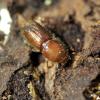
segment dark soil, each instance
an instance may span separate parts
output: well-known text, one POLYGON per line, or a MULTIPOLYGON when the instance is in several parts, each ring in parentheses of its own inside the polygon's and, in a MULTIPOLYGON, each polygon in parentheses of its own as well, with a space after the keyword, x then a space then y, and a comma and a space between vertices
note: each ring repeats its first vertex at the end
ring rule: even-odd
MULTIPOLYGON (((50 0, 53 2, 49 5, 46 5, 45 2, 47 0, 8 0, 7 5, 9 11, 11 15, 13 21, 9 39, 5 46, 0 42, 0 85, 1 83, 0 90, 0 100, 99 100, 100 98, 100 1, 90 0, 72 0, 71 2, 68 0, 50 0), (30 46, 26 44, 21 33, 21 28, 18 23, 17 14, 19 14, 24 17, 26 21, 32 20, 36 20, 39 22, 48 30, 53 34, 54 34, 62 40, 66 46, 68 50, 68 59, 64 65, 60 64, 56 64, 52 61, 52 65, 45 66, 47 62, 44 56, 39 52, 33 50, 30 46), (57 69, 53 67, 58 66, 57 69), (52 66, 49 69, 48 66, 52 66)), ((4 40, 4 36, 2 32, 0 32, 0 40, 4 40)))

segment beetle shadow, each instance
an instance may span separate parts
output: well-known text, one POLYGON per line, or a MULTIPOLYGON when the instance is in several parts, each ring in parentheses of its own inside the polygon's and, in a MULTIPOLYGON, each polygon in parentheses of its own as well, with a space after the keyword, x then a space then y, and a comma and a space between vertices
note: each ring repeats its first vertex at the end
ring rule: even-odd
POLYGON ((39 52, 31 52, 30 55, 30 60, 32 65, 35 66, 39 66, 40 64, 41 63, 45 61, 45 60, 41 53, 39 52))

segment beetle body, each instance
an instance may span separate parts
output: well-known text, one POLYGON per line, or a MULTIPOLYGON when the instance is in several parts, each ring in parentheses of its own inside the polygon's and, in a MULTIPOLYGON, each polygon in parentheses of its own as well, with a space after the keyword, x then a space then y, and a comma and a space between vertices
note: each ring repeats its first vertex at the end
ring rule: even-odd
POLYGON ((65 61, 67 58, 67 54, 68 54, 62 42, 55 38, 55 40, 53 37, 46 29, 36 22, 31 23, 33 24, 29 24, 25 25, 24 29, 23 30, 23 34, 24 36, 27 40, 30 45, 33 46, 37 47, 44 56, 48 59, 54 62, 56 62, 60 63, 65 62, 65 61))

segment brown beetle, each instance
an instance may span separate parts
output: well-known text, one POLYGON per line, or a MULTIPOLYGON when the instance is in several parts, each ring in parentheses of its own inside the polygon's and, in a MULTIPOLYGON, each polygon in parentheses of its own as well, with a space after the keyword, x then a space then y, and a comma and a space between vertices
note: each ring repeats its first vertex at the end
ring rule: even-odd
POLYGON ((55 62, 61 63, 65 62, 68 57, 67 58, 68 54, 68 53, 65 48, 63 43, 57 39, 52 37, 54 36, 53 35, 49 33, 46 29, 36 22, 34 20, 31 25, 30 23, 25 25, 22 34, 23 32, 24 36, 27 40, 30 45, 33 46, 37 47, 40 51, 47 59, 52 61, 55 62))

